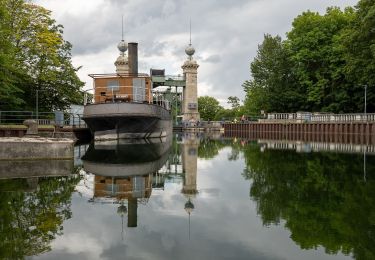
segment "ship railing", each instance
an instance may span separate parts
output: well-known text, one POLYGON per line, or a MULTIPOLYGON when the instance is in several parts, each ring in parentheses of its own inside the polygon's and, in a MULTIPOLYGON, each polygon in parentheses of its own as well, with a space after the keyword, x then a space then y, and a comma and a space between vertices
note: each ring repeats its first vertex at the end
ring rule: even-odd
POLYGON ((151 93, 146 87, 126 86, 114 86, 110 88, 106 87, 95 87, 95 94, 93 95, 93 99, 94 103, 106 103, 113 102, 111 103, 120 102, 134 102, 143 103, 145 102, 152 103, 151 93))
POLYGON ((96 104, 99 103, 125 103, 123 102, 130 103, 142 103, 155 104, 163 107, 168 110, 172 109, 171 108, 171 105, 169 100, 163 99, 157 96, 152 97, 154 98, 149 98, 149 95, 139 94, 128 94, 116 93, 118 94, 108 95, 94 95, 94 100, 97 100, 96 104))

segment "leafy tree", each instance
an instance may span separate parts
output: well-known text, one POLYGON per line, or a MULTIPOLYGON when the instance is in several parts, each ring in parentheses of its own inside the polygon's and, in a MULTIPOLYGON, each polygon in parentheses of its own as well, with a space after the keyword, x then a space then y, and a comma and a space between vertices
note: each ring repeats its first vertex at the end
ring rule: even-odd
POLYGON ((0 57, 0 66, 4 67, 3 71, 7 72, 0 75, 0 81, 4 88, 4 92, 9 93, 8 96, 0 93, 0 102, 1 108, 8 107, 11 109, 16 107, 20 109, 33 109, 35 106, 35 98, 37 90, 39 91, 40 109, 50 111, 56 109, 64 109, 73 103, 82 103, 83 97, 81 90, 83 84, 76 75, 77 70, 71 63, 71 44, 63 39, 63 33, 62 26, 56 24, 54 20, 50 17, 50 11, 36 5, 27 2, 23 0, 2 0, 0 6, 3 19, 0 20, 0 30, 4 31, 4 45, 0 46, 4 51, 3 58, 0 57), (10 94, 12 96, 10 105, 7 105, 10 94), (7 79, 8 72, 10 76, 7 79))
POLYGON ((231 105, 232 109, 238 110, 240 106, 240 99, 238 97, 234 96, 229 96, 228 99, 227 103, 231 105))
POLYGON ((367 111, 375 112, 375 28, 375 3, 371 0, 360 0, 355 8, 356 12, 352 22, 351 27, 344 31, 341 40, 343 43, 343 49, 345 53, 345 58, 346 64, 344 68, 347 78, 349 78, 352 83, 352 89, 351 94, 354 105, 353 111, 363 111, 364 106, 364 85, 367 85, 367 98, 368 102, 367 111))
POLYGON ((225 120, 230 120, 234 119, 237 115, 236 116, 236 111, 232 109, 227 109, 221 108, 216 114, 214 120, 218 121, 225 120))
POLYGON ((255 113, 259 114, 262 109, 268 112, 279 111, 290 112, 301 106, 304 102, 303 94, 298 92, 298 90, 295 86, 292 73, 290 73, 290 67, 293 65, 288 56, 289 54, 282 41, 279 36, 273 37, 271 35, 265 34, 263 43, 258 48, 257 55, 251 65, 251 72, 253 79, 245 82, 243 86, 246 93, 245 106, 247 113, 255 113))
POLYGON ((341 113, 362 112, 364 107, 364 85, 367 85, 368 112, 375 112, 375 46, 375 6, 373 0, 361 0, 355 8, 348 8, 341 10, 336 7, 329 7, 324 15, 309 11, 303 13, 294 19, 291 30, 284 41, 278 36, 265 35, 264 41, 259 47, 257 55, 251 64, 250 68, 252 79, 244 82, 243 86, 246 93, 244 106, 247 113, 257 113, 261 110, 268 112, 295 112, 299 110, 317 112, 321 111, 341 113))
POLYGON ((198 107, 200 115, 203 121, 204 120, 213 120, 218 112, 222 109, 223 109, 219 104, 219 100, 218 102, 215 98, 207 96, 200 96, 202 97, 198 97, 198 107))
POLYGON ((353 104, 351 98, 351 89, 352 83, 346 79, 344 68, 346 62, 344 57, 341 36, 350 25, 354 17, 354 13, 352 8, 348 8, 344 11, 336 8, 328 8, 326 14, 324 15, 308 11, 297 17, 293 22, 293 28, 287 35, 286 45, 290 54, 290 58, 293 62, 293 66, 291 71, 295 76, 297 84, 300 88, 300 92, 307 96, 307 102, 303 108, 310 111, 348 112, 352 112, 353 104))
POLYGON ((8 21, 10 18, 10 14, 8 8, 5 1, 0 1, 0 33, 1 37, 0 46, 0 110, 6 110, 11 109, 17 107, 23 103, 22 99, 18 97, 22 91, 19 87, 17 78, 18 74, 13 64, 15 49, 10 40, 11 30, 5 21, 8 21))

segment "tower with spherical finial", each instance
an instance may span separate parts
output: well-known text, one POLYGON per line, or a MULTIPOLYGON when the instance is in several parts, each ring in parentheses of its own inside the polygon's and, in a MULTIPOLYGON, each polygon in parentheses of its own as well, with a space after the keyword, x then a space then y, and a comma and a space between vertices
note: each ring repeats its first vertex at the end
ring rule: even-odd
POLYGON ((127 43, 124 41, 123 18, 122 16, 122 39, 117 46, 118 50, 120 51, 120 55, 119 56, 114 63, 116 67, 116 73, 119 74, 125 74, 129 73, 129 68, 128 59, 125 52, 127 51, 127 43))
POLYGON ((183 118, 182 118, 184 122, 195 123, 200 120, 200 116, 198 110, 197 86, 197 70, 199 66, 193 57, 195 50, 191 43, 191 21, 190 23, 190 40, 189 44, 185 50, 185 52, 188 56, 188 59, 184 63, 182 67, 186 83, 183 92, 184 100, 183 98, 182 114, 183 118))

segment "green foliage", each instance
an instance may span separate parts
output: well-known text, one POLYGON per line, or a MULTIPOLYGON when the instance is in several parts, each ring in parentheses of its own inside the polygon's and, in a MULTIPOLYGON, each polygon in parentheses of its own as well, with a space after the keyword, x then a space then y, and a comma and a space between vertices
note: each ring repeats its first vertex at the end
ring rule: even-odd
POLYGON ((35 108, 36 91, 39 90, 40 110, 50 111, 56 109, 64 109, 73 103, 82 103, 83 97, 81 90, 83 84, 76 75, 78 69, 74 68, 71 62, 71 44, 63 39, 63 33, 62 26, 56 24, 54 20, 50 17, 50 11, 36 5, 28 3, 24 0, 1 0, 0 5, 0 27, 2 38, 0 45, 0 109, 25 109, 29 110, 35 108))
POLYGON ((367 157, 367 176, 365 181, 361 165, 363 164, 363 155, 357 155, 326 153, 298 153, 294 151, 271 150, 267 149, 262 152, 258 145, 250 144, 243 149, 246 163, 246 167, 243 173, 244 178, 251 180, 250 196, 257 203, 257 210, 266 226, 280 224, 281 220, 285 220, 285 226, 290 230, 292 239, 303 249, 312 249, 320 246, 324 247, 327 253, 334 254, 341 252, 345 254, 352 254, 357 259, 375 259, 374 245, 375 241, 373 236, 375 219, 375 180, 373 175, 369 174, 375 171, 375 162, 372 156, 367 157))
POLYGON ((228 99, 227 103, 231 105, 232 109, 238 110, 240 107, 240 99, 238 97, 234 96, 229 96, 228 99))
POLYGON ((221 149, 228 145, 228 143, 224 141, 213 140, 209 138, 204 138, 200 143, 198 149, 198 158, 211 159, 215 157, 216 157, 221 149))
POLYGON ((208 121, 210 120, 214 120, 217 113, 222 109, 223 109, 219 104, 219 100, 218 102, 215 98, 207 96, 200 96, 202 97, 198 97, 198 108, 200 115, 201 119, 204 120, 208 121))
POLYGON ((203 96, 198 98, 198 105, 201 118, 206 121, 211 120, 219 121, 224 120, 232 120, 237 117, 238 118, 242 116, 245 112, 243 106, 241 106, 239 97, 233 96, 228 97, 227 103, 231 105, 231 109, 226 109, 219 105, 219 101, 212 97, 207 96, 203 96))
POLYGON ((248 113, 255 113, 259 114, 261 110, 268 111, 268 112, 280 110, 286 112, 290 112, 302 105, 301 102, 302 96, 298 91, 294 83, 295 81, 289 70, 292 65, 292 61, 290 60, 288 51, 285 47, 284 44, 279 36, 273 37, 265 34, 263 43, 259 47, 257 55, 251 65, 251 70, 253 79, 245 82, 243 86, 246 92, 245 107, 248 113))
POLYGON ((0 46, 0 109, 6 109, 19 106, 23 103, 22 99, 18 97, 22 92, 18 85, 17 72, 13 64, 14 58, 13 60, 15 49, 11 42, 9 38, 12 32, 5 22, 10 19, 10 15, 8 11, 8 7, 5 1, 1 0, 0 3, 0 33, 1 37, 0 46))
POLYGON ((237 116, 236 113, 237 112, 233 109, 227 109, 221 108, 216 114, 214 120, 216 121, 227 120, 231 120, 237 116))
POLYGON ((343 12, 338 8, 328 8, 325 15, 321 15, 308 11, 299 16, 294 20, 292 29, 288 34, 288 38, 286 44, 290 54, 290 58, 293 62, 292 72, 295 76, 298 85, 307 98, 304 108, 310 111, 351 112, 352 105, 351 94, 350 95, 352 83, 347 80, 344 72, 345 60, 341 36, 350 25, 354 14, 353 10, 350 7, 343 12))
POLYGON ((364 107, 364 89, 363 85, 367 85, 368 112, 375 112, 375 29, 375 2, 368 0, 361 0, 355 8, 348 8, 341 10, 336 7, 328 8, 324 15, 309 11, 303 13, 294 19, 291 30, 284 41, 278 36, 265 35, 263 43, 259 46, 257 55, 250 67, 252 79, 244 82, 243 86, 246 93, 244 104, 247 113, 258 113, 262 110, 269 112, 295 112, 300 111, 348 113, 349 112, 362 112, 364 107))
POLYGON ((56 236, 62 234, 62 228, 63 221, 71 217, 70 202, 72 193, 80 178, 77 174, 69 177, 47 178, 41 178, 2 180, 0 182, 0 259, 22 259, 26 256, 36 255, 50 250, 50 243, 56 236), (37 182, 37 187, 35 187, 35 179, 37 182))

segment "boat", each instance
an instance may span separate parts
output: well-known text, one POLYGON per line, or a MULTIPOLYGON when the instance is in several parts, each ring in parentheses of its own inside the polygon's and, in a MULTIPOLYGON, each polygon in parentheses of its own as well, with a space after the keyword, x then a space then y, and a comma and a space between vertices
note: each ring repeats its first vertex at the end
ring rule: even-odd
POLYGON ((136 139, 161 138, 167 136, 172 133, 172 119, 169 100, 154 100, 152 93, 152 83, 150 75, 143 73, 138 73, 138 43, 133 42, 127 43, 123 40, 117 46, 120 52, 120 54, 115 63, 116 69, 116 73, 108 74, 89 74, 93 79, 94 88, 93 103, 84 105, 83 118, 90 130, 95 140, 136 139), (124 53, 128 50, 129 57, 124 53))

